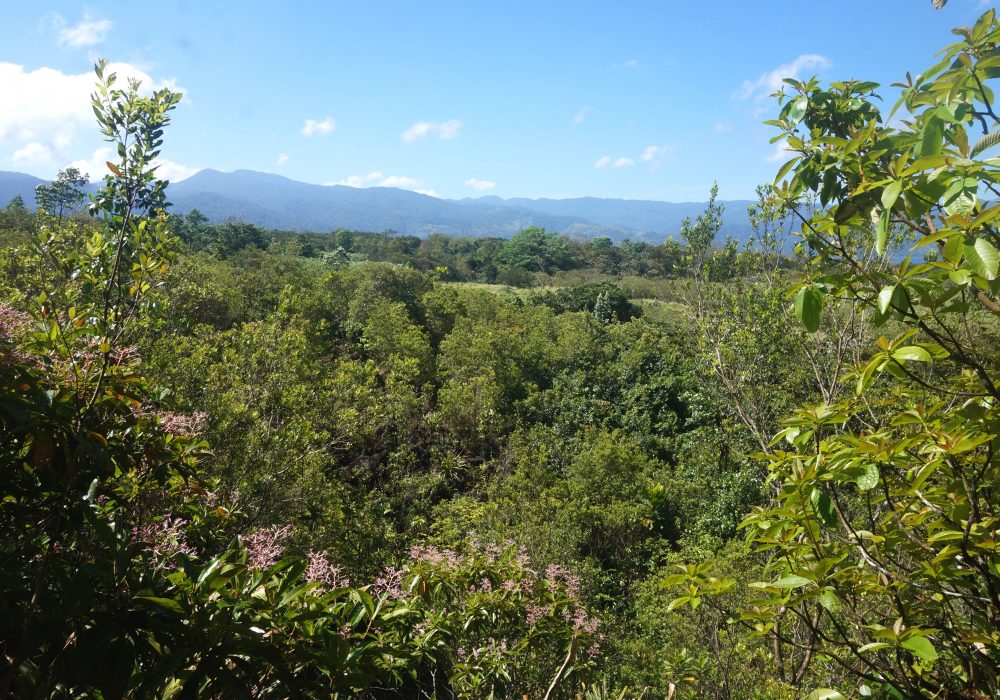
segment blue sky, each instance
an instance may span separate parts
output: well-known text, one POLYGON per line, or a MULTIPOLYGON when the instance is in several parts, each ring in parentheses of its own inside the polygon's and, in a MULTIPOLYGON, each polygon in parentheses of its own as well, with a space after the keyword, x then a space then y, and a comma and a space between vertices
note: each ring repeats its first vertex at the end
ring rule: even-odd
POLYGON ((5 8, 0 31, 0 168, 49 177, 72 162, 99 176, 105 156, 88 104, 93 59, 99 55, 153 84, 174 86, 186 93, 166 137, 162 171, 177 181, 201 168, 262 170, 313 183, 399 186, 451 198, 483 195, 547 197, 595 196, 701 202, 716 179, 723 199, 752 198, 755 185, 771 180, 781 156, 768 141, 774 131, 760 123, 777 112, 767 95, 783 75, 818 76, 826 80, 860 78, 879 81, 890 105, 898 93, 887 85, 932 64, 935 52, 952 41, 951 27, 968 25, 994 1, 952 0, 939 12, 926 0, 702 2, 312 2, 164 0, 152 12, 145 3, 19 2, 5 8))

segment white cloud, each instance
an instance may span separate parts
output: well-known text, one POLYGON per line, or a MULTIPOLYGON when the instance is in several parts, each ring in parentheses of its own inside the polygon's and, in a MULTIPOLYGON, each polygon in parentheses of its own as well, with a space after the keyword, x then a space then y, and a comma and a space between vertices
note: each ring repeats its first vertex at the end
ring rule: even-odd
POLYGON ((650 172, 657 170, 662 164, 665 157, 674 151, 674 146, 670 144, 660 146, 652 145, 645 148, 640 156, 640 160, 650 164, 649 167, 650 172))
POLYGON ((782 81, 787 78, 798 79, 803 71, 815 71, 829 68, 832 64, 828 58, 818 54, 805 54, 799 56, 789 63, 781 65, 769 72, 762 74, 754 81, 744 80, 740 87, 731 95, 735 99, 744 100, 752 98, 760 100, 766 98, 780 89, 783 85, 782 81))
POLYGON ((156 175, 159 179, 163 179, 172 182, 178 182, 192 176, 201 170, 200 168, 186 166, 175 162, 163 159, 157 159, 152 164, 157 167, 156 175))
POLYGON ((615 158, 608 156, 602 156, 595 162, 594 167, 597 168, 607 168, 605 167, 620 168, 634 165, 635 161, 631 158, 623 156, 615 158))
POLYGON ((727 133, 731 132, 734 128, 732 124, 718 120, 715 121, 714 128, 714 132, 718 134, 727 133))
MULTIPOLYGON (((88 159, 81 159, 71 162, 68 167, 74 167, 89 177, 90 181, 102 181, 110 172, 107 166, 108 161, 117 164, 119 159, 111 147, 100 147, 94 151, 88 159)), ((174 182, 183 180, 197 173, 200 169, 183 165, 169 160, 158 158, 151 164, 156 168, 155 173, 157 178, 174 182)))
POLYGON ((373 171, 363 175, 353 175, 338 181, 324 183, 328 186, 340 185, 358 188, 375 187, 392 187, 409 190, 435 197, 441 196, 435 190, 424 188, 424 181, 408 176, 393 175, 386 176, 380 171, 373 171))
POLYGON ((282 167, 289 159, 289 155, 282 153, 277 156, 276 163, 278 167, 282 167))
POLYGON ((53 152, 49 147, 37 142, 31 142, 14 152, 11 158, 11 162, 17 165, 22 166, 43 165, 51 163, 53 159, 53 152))
POLYGON ((88 159, 75 160, 68 166, 77 168, 80 172, 88 177, 90 181, 101 181, 109 172, 106 163, 108 161, 117 162, 118 159, 110 147, 102 147, 95 150, 88 159))
POLYGON ((423 185, 423 182, 415 178, 404 176, 397 176, 393 175, 385 178, 379 182, 378 186, 383 187, 392 187, 404 189, 414 189, 423 185))
POLYGON ((470 178, 463 183, 468 187, 481 192, 490 190, 496 188, 496 183, 489 180, 480 180, 476 178, 470 178))
POLYGON ((86 12, 82 19, 75 25, 67 26, 66 20, 61 16, 57 14, 52 15, 50 23, 57 33, 57 42, 60 47, 81 48, 94 46, 102 42, 113 26, 112 21, 106 19, 100 20, 94 19, 86 12))
POLYGON ((435 123, 426 121, 419 121, 411 126, 401 134, 401 139, 407 143, 412 143, 430 136, 435 136, 441 140, 448 140, 456 138, 463 125, 463 121, 456 119, 452 119, 447 121, 439 123, 435 123))
POLYGON ((588 114, 593 109, 589 106, 584 106, 579 112, 575 114, 572 120, 573 124, 577 125, 582 124, 585 120, 588 114))
POLYGON ((328 185, 340 185, 359 188, 372 186, 383 177, 383 173, 379 171, 374 171, 365 175, 356 175, 350 176, 342 180, 326 183, 328 185))
POLYGON ((328 117, 322 120, 306 119, 301 132, 302 136, 310 137, 316 135, 329 135, 336 127, 336 123, 334 119, 328 117))
POLYGON ((631 59, 627 61, 626 61, 624 65, 627 68, 635 68, 639 66, 640 65, 638 60, 636 59, 631 59))
MULTIPOLYGON (((96 135, 90 95, 95 89, 96 78, 93 73, 68 74, 45 66, 29 72, 19 64, 0 62, 0 93, 4 99, 4 108, 0 110, 0 155, 11 152, 10 161, 30 165, 29 158, 38 163, 44 148, 50 153, 49 162, 67 161, 71 158, 68 153, 80 130, 85 129, 96 135)), ((112 63, 107 66, 106 73, 117 73, 121 85, 132 79, 141 81, 144 93, 162 87, 177 89, 174 81, 156 81, 148 74, 132 65, 124 63, 112 63)))

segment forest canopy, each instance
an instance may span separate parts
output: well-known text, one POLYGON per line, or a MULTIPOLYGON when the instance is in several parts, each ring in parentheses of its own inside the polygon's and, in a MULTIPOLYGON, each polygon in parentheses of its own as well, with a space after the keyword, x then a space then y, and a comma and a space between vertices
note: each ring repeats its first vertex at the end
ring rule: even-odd
POLYGON ((888 88, 864 81, 785 80, 769 123, 790 156, 748 212, 756 236, 744 246, 717 238, 725 212, 712 188, 703 212, 663 245, 572 240, 532 226, 509 238, 407 237, 350 231, 303 235, 168 213, 169 185, 154 168, 181 94, 119 81, 102 61, 97 64, 93 111, 115 158, 81 216, 81 173, 71 168, 39 192, 34 213, 16 200, 0 212, 0 606, 0 694, 13 697, 842 698, 986 698, 1000 694, 1000 557, 997 553, 1000 323, 999 143, 992 85, 1000 74, 1000 28, 992 10, 957 35, 930 68, 888 88))

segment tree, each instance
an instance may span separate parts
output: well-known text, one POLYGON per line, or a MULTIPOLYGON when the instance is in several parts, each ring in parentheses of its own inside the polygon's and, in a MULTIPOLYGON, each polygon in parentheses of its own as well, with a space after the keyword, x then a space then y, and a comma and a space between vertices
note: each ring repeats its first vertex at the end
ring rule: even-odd
POLYGON ((498 256, 499 262, 508 267, 534 272, 551 272, 558 269, 565 269, 569 261, 569 253, 565 242, 556 235, 538 227, 529 227, 517 232, 503 246, 498 256))
MULTIPOLYGON (((795 312, 808 332, 817 330, 829 299, 843 299, 872 315, 886 332, 851 377, 854 397, 800 408, 786 421, 767 459, 777 494, 774 502, 751 513, 744 522, 757 549, 769 553, 765 580, 751 584, 759 593, 742 615, 743 622, 773 639, 779 676, 800 682, 801 675, 782 665, 782 654, 797 649, 802 666, 820 664, 828 678, 842 677, 892 697, 980 698, 1000 693, 1000 563, 995 542, 1000 515, 1000 426, 998 358, 1000 207, 996 201, 1000 161, 984 154, 1000 142, 1000 119, 994 110, 992 84, 999 75, 1000 28, 991 9, 970 28, 955 29, 961 40, 945 49, 941 61, 914 78, 908 74, 895 109, 885 117, 875 102, 878 84, 859 81, 835 82, 824 88, 815 80, 788 80, 779 118, 771 121, 794 154, 776 176, 774 196, 801 223, 803 243, 815 256, 795 290, 795 312), (802 207, 809 194, 819 198, 820 209, 810 213, 802 207), (899 123, 891 118, 901 107, 911 116, 899 123), (927 248, 925 261, 913 260, 927 248)), ((731 587, 731 582, 688 569, 669 581, 690 586, 678 606, 731 587)), ((833 690, 820 689, 821 697, 843 697, 833 690)))
POLYGON ((40 210, 58 217, 59 221, 63 220, 64 213, 76 209, 85 199, 83 188, 89 181, 89 176, 80 172, 77 168, 71 167, 59 172, 57 178, 49 185, 39 184, 35 190, 35 195, 37 206, 40 210))
POLYGON ((687 245, 693 275, 699 279, 709 251, 722 225, 722 215, 724 211, 724 204, 717 204, 716 200, 718 193, 717 183, 713 183, 705 210, 697 217, 693 226, 688 216, 682 222, 680 234, 687 245))
POLYGON ((11 199, 6 208, 7 211, 12 212, 26 210, 26 207, 23 199, 21 195, 17 194, 11 199))

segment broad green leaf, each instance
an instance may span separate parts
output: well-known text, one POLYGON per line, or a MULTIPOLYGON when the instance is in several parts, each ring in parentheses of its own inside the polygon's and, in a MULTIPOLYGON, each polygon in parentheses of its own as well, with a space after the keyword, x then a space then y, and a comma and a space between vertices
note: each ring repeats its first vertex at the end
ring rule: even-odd
POLYGON ((855 483, 861 491, 865 491, 869 490, 877 486, 879 478, 879 471, 877 466, 871 463, 867 463, 862 466, 864 473, 855 479, 855 483))
POLYGON ((970 216, 975 205, 978 182, 973 178, 967 178, 956 179, 947 189, 942 196, 943 204, 945 211, 949 216, 960 215, 970 216))
POLYGON ((1000 130, 995 130, 988 133, 979 139, 973 147, 970 154, 973 158, 984 151, 1000 143, 1000 130))
POLYGON ((881 195, 881 200, 883 207, 887 210, 891 210, 897 199, 900 193, 902 185, 902 181, 894 181, 886 186, 881 195))
POLYGON ((794 310, 796 316, 810 334, 819 328, 823 302, 822 295, 815 287, 805 286, 796 294, 794 310))
POLYGON ((877 304, 879 312, 884 315, 891 309, 895 309, 901 311, 906 311, 909 306, 905 290, 901 284, 894 284, 883 288, 879 293, 877 300, 877 304))
POLYGON ((163 609, 176 614, 183 615, 185 612, 183 607, 175 600, 167 598, 147 596, 136 596, 135 600, 140 600, 146 602, 163 609))
POLYGON ((812 493, 810 499, 812 503, 814 511, 826 527, 831 528, 835 527, 837 523, 837 519, 836 514, 832 500, 825 490, 819 488, 815 488, 812 493))
POLYGON ((800 95, 788 104, 787 119, 791 125, 795 125, 799 123, 804 116, 808 103, 805 95, 800 95))
POLYGON ((965 258, 972 271, 988 280, 992 280, 997 277, 1000 265, 1000 254, 990 242, 982 238, 977 238, 971 245, 966 243, 964 247, 965 258))
POLYGON ((795 575, 790 575, 773 582, 765 585, 772 587, 790 589, 798 588, 812 583, 812 581, 801 576, 795 575))
POLYGON ((846 697, 839 692, 835 690, 827 688, 820 688, 815 690, 806 697, 805 700, 846 700, 846 697))
POLYGON ((936 117, 932 117, 927 120, 922 131, 920 152, 921 158, 938 154, 941 150, 943 135, 943 125, 941 120, 936 117))
POLYGON ((901 362, 906 361, 931 362, 932 357, 928 351, 921 347, 913 345, 901 347, 893 351, 892 358, 901 362))
POLYGON ((916 656, 926 661, 933 662, 939 657, 932 643, 926 637, 916 636, 904 640, 901 644, 902 647, 910 651, 916 656))
POLYGON ((826 609, 832 612, 836 611, 839 607, 840 603, 836 594, 832 588, 825 588, 820 594, 818 598, 820 604, 826 609))
POLYGON ((962 268, 948 272, 948 276, 952 282, 959 286, 965 286, 971 281, 972 274, 969 270, 962 268))

